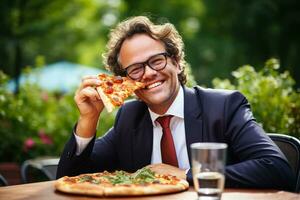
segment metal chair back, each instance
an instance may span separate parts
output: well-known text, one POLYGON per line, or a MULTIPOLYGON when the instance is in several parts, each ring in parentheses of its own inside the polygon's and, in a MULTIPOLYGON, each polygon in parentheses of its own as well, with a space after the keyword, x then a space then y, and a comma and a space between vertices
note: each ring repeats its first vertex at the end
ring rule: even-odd
POLYGON ((8 184, 5 178, 0 174, 0 187, 3 186, 7 186, 8 184))
POLYGON ((55 180, 56 178, 56 173, 59 160, 59 158, 35 158, 37 159, 32 159, 24 161, 21 167, 21 178, 23 183, 29 183, 33 182, 51 180, 55 180))
POLYGON ((293 170, 296 175, 297 179, 296 178, 295 192, 300 192, 300 140, 294 137, 282 134, 268 133, 269 136, 276 144, 281 150, 284 154, 288 160, 293 170))

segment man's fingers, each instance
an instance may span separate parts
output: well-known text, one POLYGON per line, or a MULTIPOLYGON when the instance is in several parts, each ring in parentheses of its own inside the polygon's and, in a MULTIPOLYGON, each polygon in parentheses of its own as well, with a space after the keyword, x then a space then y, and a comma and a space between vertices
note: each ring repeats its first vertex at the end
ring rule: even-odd
POLYGON ((91 87, 87 87, 83 89, 76 92, 75 99, 76 103, 77 102, 85 101, 87 97, 88 98, 92 101, 97 101, 101 100, 101 99, 98 93, 95 89, 96 88, 91 87))
POLYGON ((88 76, 84 76, 81 80, 81 82, 79 88, 80 90, 84 88, 89 86, 94 87, 98 86, 102 83, 101 82, 96 75, 90 75, 88 76))
POLYGON ((82 89, 86 87, 96 87, 100 85, 101 85, 102 82, 98 79, 84 79, 86 80, 82 80, 80 88, 82 89))
POLYGON ((88 76, 83 76, 82 79, 82 81, 89 79, 96 79, 99 77, 96 75, 86 75, 88 76))

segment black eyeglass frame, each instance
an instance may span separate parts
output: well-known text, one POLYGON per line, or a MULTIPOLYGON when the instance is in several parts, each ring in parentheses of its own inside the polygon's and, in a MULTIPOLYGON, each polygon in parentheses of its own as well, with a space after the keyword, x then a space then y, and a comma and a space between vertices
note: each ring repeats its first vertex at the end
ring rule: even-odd
POLYGON ((136 63, 132 64, 125 68, 124 67, 124 71, 122 72, 126 73, 124 74, 133 80, 138 80, 142 78, 145 73, 145 69, 146 65, 150 67, 152 69, 156 71, 160 71, 164 69, 167 65, 167 57, 171 57, 169 53, 167 52, 164 52, 160 53, 153 55, 144 62, 136 63), (163 67, 156 69, 158 68, 153 68, 152 64, 150 64, 151 59, 155 58, 156 56, 160 56, 158 55, 163 55, 165 59, 165 65, 164 63, 163 67), (131 77, 129 73, 128 74, 128 69, 133 66, 135 66, 136 65, 141 65, 140 69, 141 68, 143 68, 143 73, 137 78, 131 77))

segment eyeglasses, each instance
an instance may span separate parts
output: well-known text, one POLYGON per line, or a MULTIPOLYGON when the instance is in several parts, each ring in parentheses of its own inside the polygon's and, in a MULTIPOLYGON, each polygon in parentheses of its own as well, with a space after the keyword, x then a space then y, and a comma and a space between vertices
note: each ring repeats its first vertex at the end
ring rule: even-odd
POLYGON ((130 65, 124 69, 127 76, 134 80, 140 80, 143 76, 145 72, 145 69, 146 65, 150 67, 152 69, 156 71, 158 71, 162 70, 166 67, 167 63, 167 56, 169 56, 169 54, 165 52, 163 53, 161 53, 151 56, 147 61, 139 63, 135 63, 131 65, 130 65))

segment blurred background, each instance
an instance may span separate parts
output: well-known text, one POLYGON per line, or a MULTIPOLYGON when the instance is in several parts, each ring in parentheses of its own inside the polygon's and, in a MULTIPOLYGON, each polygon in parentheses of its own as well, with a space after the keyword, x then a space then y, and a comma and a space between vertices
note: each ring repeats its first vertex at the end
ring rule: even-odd
MULTIPOLYGON (((185 43, 186 60, 189 64, 189 85, 197 84, 206 87, 237 89, 244 93, 250 102, 257 121, 262 125, 267 132, 283 133, 300 138, 300 97, 299 93, 300 79, 300 29, 300 0, 250 0, 246 1, 234 0, 172 0, 168 1, 154 0, 68 0, 1 0, 0 5, 0 132, 0 163, 5 163, 5 167, 0 168, 0 172, 7 170, 6 163, 14 163, 13 168, 18 170, 24 161, 42 156, 59 156, 77 118, 78 114, 72 97, 82 75, 105 72, 101 55, 104 51, 109 31, 120 21, 135 15, 146 15, 156 22, 172 22, 182 36, 185 43)), ((99 137, 113 124, 114 114, 104 113, 104 120, 98 130, 99 137)), ((11 184, 18 183, 18 176, 10 179, 11 184)))

